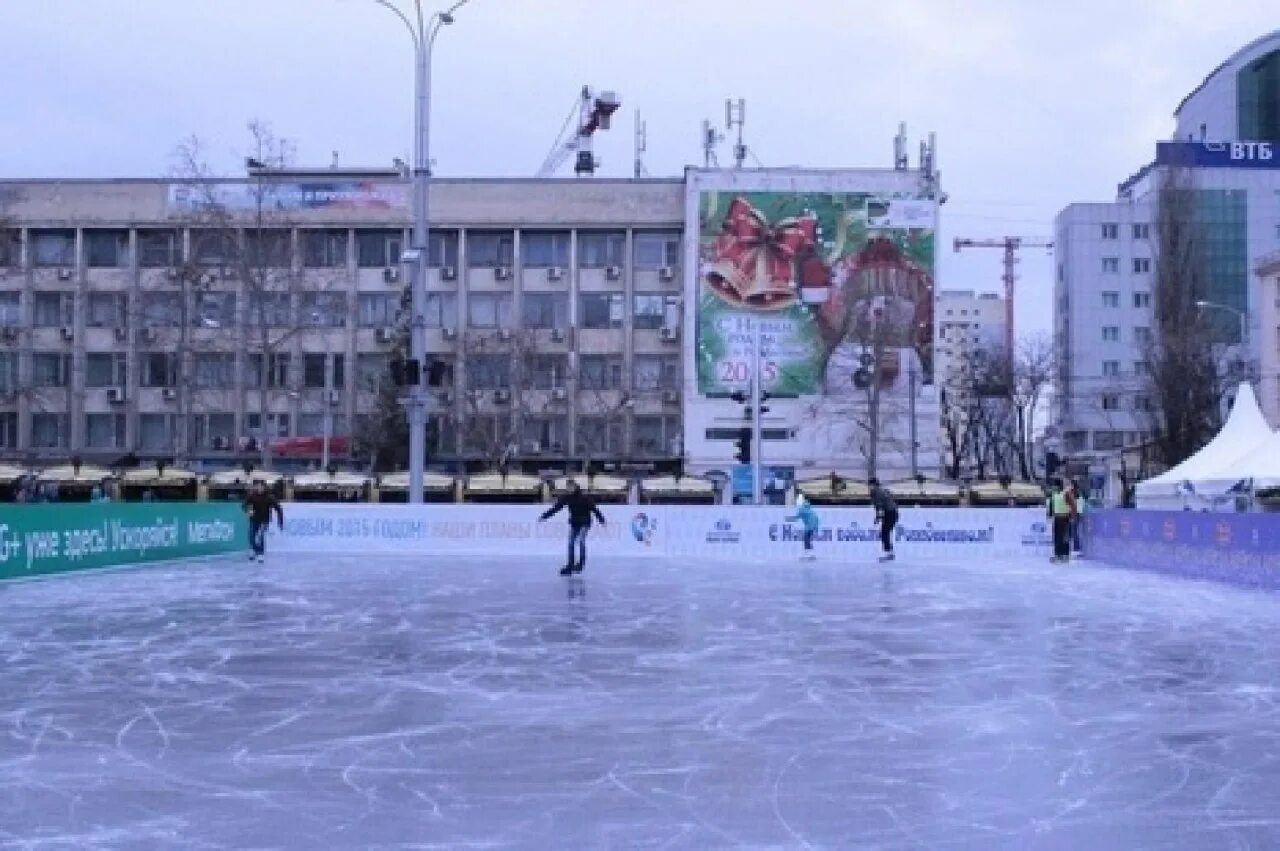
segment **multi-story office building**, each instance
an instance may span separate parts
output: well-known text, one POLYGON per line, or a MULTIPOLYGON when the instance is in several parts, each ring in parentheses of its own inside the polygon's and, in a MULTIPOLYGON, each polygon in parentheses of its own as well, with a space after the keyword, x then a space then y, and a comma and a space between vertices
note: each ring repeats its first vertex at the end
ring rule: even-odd
POLYGON ((940 290, 937 295, 936 321, 938 334, 936 349, 937 376, 944 387, 960 376, 966 363, 977 353, 992 354, 1001 353, 1006 345, 1006 301, 997 293, 981 293, 971 290, 940 290))

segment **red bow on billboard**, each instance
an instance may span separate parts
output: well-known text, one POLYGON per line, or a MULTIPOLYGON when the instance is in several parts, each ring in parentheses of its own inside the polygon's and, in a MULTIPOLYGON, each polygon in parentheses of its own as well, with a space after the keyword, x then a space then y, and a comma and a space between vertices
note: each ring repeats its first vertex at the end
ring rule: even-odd
POLYGON ((714 246, 714 256, 707 275, 709 283, 730 301, 752 303, 765 307, 780 307, 795 301, 794 272, 796 257, 815 244, 816 222, 813 216, 788 217, 770 225, 764 215, 743 198, 738 196, 731 203, 714 246))

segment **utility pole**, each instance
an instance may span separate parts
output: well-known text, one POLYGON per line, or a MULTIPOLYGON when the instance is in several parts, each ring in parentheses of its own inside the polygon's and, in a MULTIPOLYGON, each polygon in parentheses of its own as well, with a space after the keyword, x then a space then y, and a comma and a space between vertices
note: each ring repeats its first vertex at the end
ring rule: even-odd
POLYGON ((909 370, 909 415, 910 453, 912 477, 916 477, 919 473, 918 462, 918 450, 916 408, 916 387, 917 375, 913 361, 909 370))
POLYGON ((762 439, 762 413, 761 408, 763 395, 762 380, 762 367, 764 363, 762 348, 763 342, 762 315, 758 313, 753 317, 754 337, 754 366, 752 372, 752 412, 753 450, 752 454, 753 504, 762 505, 762 466, 761 461, 762 439))

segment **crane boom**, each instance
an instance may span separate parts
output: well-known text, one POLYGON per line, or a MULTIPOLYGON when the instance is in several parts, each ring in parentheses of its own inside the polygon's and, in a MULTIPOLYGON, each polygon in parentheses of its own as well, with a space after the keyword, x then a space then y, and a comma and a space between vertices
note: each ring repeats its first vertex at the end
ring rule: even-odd
POLYGON ((620 101, 614 92, 608 91, 595 95, 588 86, 583 86, 574 106, 578 113, 577 126, 570 132, 573 114, 572 110, 552 148, 537 174, 538 177, 551 177, 569 156, 577 154, 574 169, 576 175, 594 174, 596 163, 592 149, 592 137, 596 131, 609 129, 611 116, 620 107, 620 101))
POLYGON ((1016 268, 1018 261, 1017 252, 1020 247, 1031 247, 1052 249, 1054 244, 1051 240, 1029 237, 1008 236, 994 239, 978 239, 956 238, 953 244, 954 249, 957 253, 966 248, 998 248, 1004 251, 1002 279, 1004 286, 1006 321, 1006 350, 1009 357, 1013 357, 1015 340, 1014 329, 1014 309, 1015 283, 1017 279, 1016 268))

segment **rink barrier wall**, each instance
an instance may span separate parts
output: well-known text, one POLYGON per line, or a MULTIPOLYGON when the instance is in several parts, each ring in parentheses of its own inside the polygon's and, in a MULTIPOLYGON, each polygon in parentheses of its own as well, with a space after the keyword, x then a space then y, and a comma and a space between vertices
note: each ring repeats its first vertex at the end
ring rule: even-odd
POLYGON ((1218 513, 1116 509, 1092 512, 1087 515, 1084 541, 1086 556, 1106 564, 1228 583, 1247 587, 1280 590, 1280 515, 1256 513, 1218 513))
MULTIPOLYGON (((563 513, 542 524, 537 521, 547 505, 381 505, 301 503, 286 505, 284 530, 270 529, 267 545, 271 552, 455 556, 511 555, 539 559, 564 559, 567 523, 563 513)), ((798 558, 802 551, 802 525, 786 520, 792 509, 779 507, 665 506, 601 505, 607 524, 593 527, 589 537, 590 558, 651 557, 706 559, 760 563, 798 558)), ((894 544, 903 559, 950 559, 975 556, 1048 555, 1052 543, 1042 508, 903 508, 894 544)), ((879 556, 879 532, 869 508, 820 508, 822 527, 814 541, 818 559, 840 562, 868 562, 879 556)))
POLYGON ((6 505, 0 513, 0 580, 4 580, 91 569, 117 567, 154 562, 222 555, 247 550, 247 519, 238 504, 196 503, 94 503, 90 504, 6 505))

